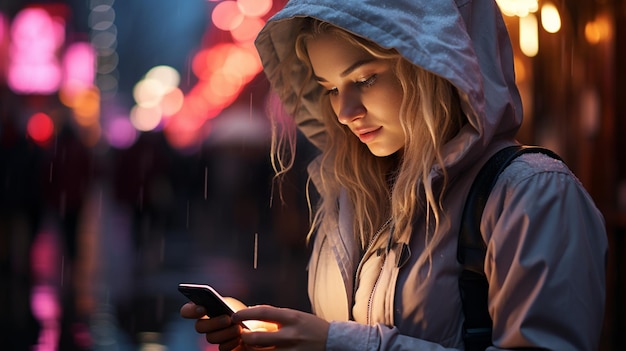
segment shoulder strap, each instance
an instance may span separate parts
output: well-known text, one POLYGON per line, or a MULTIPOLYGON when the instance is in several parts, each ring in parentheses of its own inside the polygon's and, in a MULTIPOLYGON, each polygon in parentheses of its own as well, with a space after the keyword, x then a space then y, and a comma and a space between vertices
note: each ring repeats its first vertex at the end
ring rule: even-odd
POLYGON ((480 231, 480 224, 482 216, 488 197, 500 174, 512 161, 522 154, 532 152, 541 152, 560 161, 560 157, 550 150, 541 147, 514 145, 500 150, 489 159, 478 173, 471 187, 466 200, 462 216, 458 242, 457 259, 463 265, 463 270, 459 279, 459 285, 465 319, 463 327, 463 335, 466 351, 485 350, 491 343, 492 322, 488 310, 488 283, 484 271, 484 263, 486 251, 486 245, 480 231))

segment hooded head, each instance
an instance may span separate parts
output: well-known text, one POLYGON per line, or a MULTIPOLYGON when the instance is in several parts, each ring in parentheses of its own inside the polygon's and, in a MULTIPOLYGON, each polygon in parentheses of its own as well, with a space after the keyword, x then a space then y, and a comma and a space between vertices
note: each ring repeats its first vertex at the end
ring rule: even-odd
POLYGON ((325 143, 325 131, 320 119, 319 95, 324 91, 315 81, 307 76, 307 69, 299 60, 293 60, 296 39, 303 22, 308 17, 327 22, 375 43, 382 47, 395 49, 408 61, 447 80, 458 89, 463 111, 469 123, 443 150, 447 170, 461 169, 474 163, 493 140, 512 140, 521 124, 522 116, 521 100, 514 79, 513 58, 509 36, 495 1, 448 0, 434 1, 397 0, 390 1, 370 0, 351 1, 321 0, 292 0, 269 21, 257 37, 256 44, 268 79, 289 112, 298 104, 294 118, 298 126, 313 143, 319 147, 325 143))
MULTIPOLYGON (((257 37, 256 44, 268 79, 288 112, 292 113, 298 127, 323 153, 311 175, 324 201, 317 213, 317 224, 334 223, 333 217, 338 216, 337 203, 340 192, 345 190, 355 212, 354 231, 364 246, 371 234, 392 216, 397 237, 409 235, 417 211, 415 203, 424 203, 418 197, 426 196, 426 214, 430 209, 435 221, 435 233, 441 223, 442 205, 447 181, 472 165, 485 153, 490 144, 500 141, 511 142, 520 125, 522 113, 521 100, 515 84, 512 51, 507 31, 495 1, 447 0, 430 1, 402 0, 383 1, 379 0, 292 0, 268 22, 257 37), (342 148, 352 139, 340 142, 341 147, 335 148, 336 135, 329 133, 323 118, 329 115, 327 104, 319 98, 325 90, 316 80, 306 59, 296 53, 301 32, 312 19, 328 23, 345 31, 362 41, 375 43, 377 48, 402 58, 396 61, 419 67, 415 71, 430 72, 435 81, 443 81, 449 90, 456 89, 458 94, 443 94, 458 97, 460 108, 467 123, 455 130, 453 136, 441 134, 431 138, 428 150, 420 154, 424 148, 408 139, 420 139, 407 131, 419 133, 429 128, 407 128, 407 119, 426 118, 416 112, 420 107, 402 111, 405 145, 402 161, 390 189, 386 172, 394 165, 362 154, 358 148, 349 147, 353 152, 344 152, 342 148), (435 182, 442 178, 443 182, 435 188, 435 182)), ((436 121, 437 112, 432 107, 429 121, 436 121)), ((403 103, 407 103, 409 95, 405 89, 403 103)), ((444 108, 443 116, 450 116, 451 112, 444 108)), ((429 227, 429 214, 425 226, 429 227)))

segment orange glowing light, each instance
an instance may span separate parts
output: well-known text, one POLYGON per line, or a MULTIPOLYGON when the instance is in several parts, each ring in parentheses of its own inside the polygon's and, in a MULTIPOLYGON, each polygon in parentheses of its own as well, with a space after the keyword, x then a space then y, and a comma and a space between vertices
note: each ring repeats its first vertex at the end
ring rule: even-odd
POLYGON ((223 44, 218 44, 211 48, 200 51, 194 58, 192 62, 192 70, 197 77, 202 80, 208 80, 213 72, 221 69, 228 58, 232 49, 235 45, 231 43, 221 43, 223 44))
POLYGON ((63 87, 59 90, 59 94, 58 94, 60 102, 64 105, 71 108, 74 107, 74 104, 76 96, 76 89, 69 89, 67 88, 63 87))
POLYGON ((518 82, 522 82, 526 81, 527 77, 527 72, 526 67, 523 61, 517 57, 515 57, 514 60, 514 65, 516 80, 518 82))
POLYGON ((214 73, 209 81, 212 93, 219 96, 226 97, 230 97, 238 94, 241 89, 243 84, 242 77, 234 72, 222 70, 214 73))
MULTIPOLYGON (((198 84, 194 89, 194 93, 193 97, 201 102, 201 104, 196 103, 195 105, 198 106, 200 105, 204 107, 205 111, 212 110, 220 110, 227 106, 228 102, 226 97, 220 95, 214 94, 210 82, 203 82, 202 84, 198 84)), ((193 106, 190 102, 189 106, 193 106)))
POLYGON ((212 19, 213 23, 217 28, 225 31, 229 31, 235 28, 240 25, 244 18, 244 16, 238 7, 237 2, 231 0, 227 0, 221 2, 217 4, 213 10, 212 15, 212 19))
POLYGON ((83 127, 95 125, 94 124, 98 123, 100 106, 100 92, 95 88, 91 88, 80 92, 76 97, 74 101, 73 111, 75 116, 76 122, 83 127))
POLYGON ((604 40, 609 39, 612 35, 612 31, 611 26, 608 20, 602 16, 598 16, 595 20, 588 22, 585 26, 585 37, 587 41, 591 44, 597 44, 604 40))
POLYGON ((45 113, 40 112, 36 113, 30 117, 27 123, 27 133, 36 143, 41 144, 45 144, 51 139, 54 129, 54 125, 51 118, 45 113))
POLYGON ((224 63, 223 70, 230 73, 238 75, 243 77, 246 83, 250 81, 253 77, 261 71, 262 67, 259 57, 256 53, 247 48, 241 47, 235 47, 230 53, 228 60, 224 63))

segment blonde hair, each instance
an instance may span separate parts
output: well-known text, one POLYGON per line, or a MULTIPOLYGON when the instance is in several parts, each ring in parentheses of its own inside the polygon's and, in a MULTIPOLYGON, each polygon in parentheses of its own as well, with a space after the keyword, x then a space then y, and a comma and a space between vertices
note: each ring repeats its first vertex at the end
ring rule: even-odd
MULTIPOLYGON (((365 50, 378 59, 389 60, 404 92, 400 109, 400 121, 405 134, 405 145, 401 154, 390 157, 378 157, 373 155, 364 144, 359 141, 346 126, 340 123, 331 107, 326 94, 320 94, 321 118, 327 133, 325 143, 321 151, 319 174, 313 176, 321 180, 317 185, 320 196, 320 202, 314 211, 309 236, 317 230, 330 230, 337 225, 339 192, 345 191, 354 209, 354 232, 362 247, 366 247, 374 234, 391 218, 394 226, 395 239, 413 230, 413 219, 420 209, 426 213, 426 243, 428 248, 440 241, 432 237, 444 219, 442 204, 447 175, 442 156, 442 146, 458 132, 465 120, 460 107, 457 91, 448 81, 409 62, 394 49, 385 49, 372 42, 350 34, 340 28, 318 20, 306 19, 296 41, 295 55, 308 69, 306 81, 312 80, 312 69, 306 46, 307 41, 322 33, 329 33, 365 50), (430 181, 430 174, 435 164, 439 165, 443 174, 443 185, 434 187, 430 181)), ((271 154, 276 173, 279 177, 292 166, 295 153, 293 130, 278 132, 279 125, 274 123, 271 154)), ((278 92, 279 96, 287 96, 292 84, 283 84, 285 91, 278 92)), ((301 106, 297 102, 289 114, 295 116, 301 106)), ((283 79, 287 79, 288 72, 283 72, 283 79)), ((292 66, 286 63, 283 67, 292 66)))

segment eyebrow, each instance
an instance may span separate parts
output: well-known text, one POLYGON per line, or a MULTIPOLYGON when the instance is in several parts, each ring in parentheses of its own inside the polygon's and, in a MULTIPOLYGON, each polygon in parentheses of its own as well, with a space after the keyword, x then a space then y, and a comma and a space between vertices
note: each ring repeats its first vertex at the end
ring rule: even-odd
MULTIPOLYGON (((369 58, 365 59, 359 60, 355 62, 342 72, 340 73, 340 77, 344 77, 348 75, 355 70, 360 67, 376 60, 376 58, 369 58)), ((319 77, 315 75, 313 75, 314 79, 319 82, 328 82, 325 78, 319 77)))

